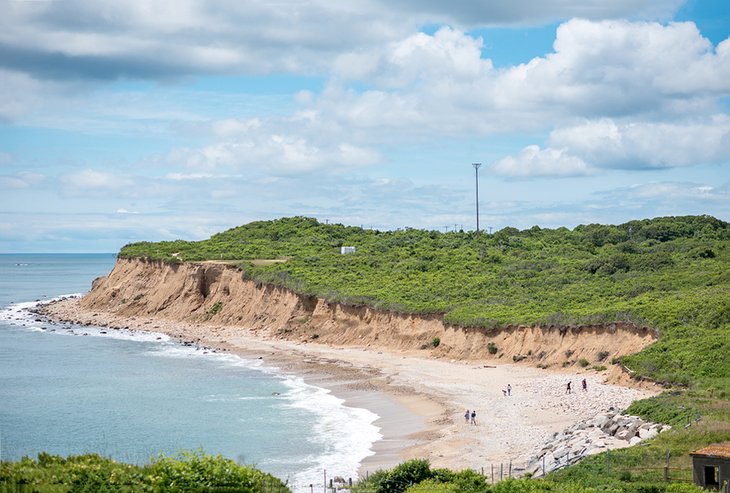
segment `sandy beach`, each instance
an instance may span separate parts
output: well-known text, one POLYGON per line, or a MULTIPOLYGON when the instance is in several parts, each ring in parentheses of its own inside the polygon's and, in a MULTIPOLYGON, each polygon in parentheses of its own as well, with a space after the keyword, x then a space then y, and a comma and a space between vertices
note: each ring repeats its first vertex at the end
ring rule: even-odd
POLYGON ((496 360, 449 360, 427 357, 416 351, 387 351, 365 347, 337 347, 332 345, 282 340, 260 332, 238 327, 197 324, 140 316, 124 318, 105 312, 88 310, 81 307, 78 299, 68 299, 43 306, 44 313, 53 319, 91 325, 164 333, 172 337, 200 345, 262 359, 269 365, 300 376, 308 382, 328 389, 350 406, 367 408, 381 417, 375 422, 384 438, 374 444, 375 455, 364 459, 360 474, 394 466, 408 458, 427 458, 434 467, 485 469, 511 463, 515 472, 550 439, 552 434, 611 407, 623 409, 633 401, 656 394, 659 390, 651 388, 634 388, 607 383, 604 376, 594 371, 545 370, 496 360), (476 425, 466 424, 464 418, 465 409, 476 410, 476 425), (585 377, 589 390, 582 391, 579 384, 585 377), (566 394, 566 384, 572 381, 573 393, 566 394), (512 395, 503 395, 509 383, 512 395))

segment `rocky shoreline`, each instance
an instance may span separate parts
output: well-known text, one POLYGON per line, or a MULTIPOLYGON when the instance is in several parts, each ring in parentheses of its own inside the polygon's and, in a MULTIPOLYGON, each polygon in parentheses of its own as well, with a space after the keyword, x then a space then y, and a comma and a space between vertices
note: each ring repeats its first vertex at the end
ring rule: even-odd
POLYGON ((574 464, 589 456, 598 454, 606 451, 635 445, 643 440, 651 438, 672 428, 670 425, 647 422, 636 416, 626 415, 612 407, 605 411, 600 413, 588 420, 580 422, 560 432, 555 433, 546 445, 534 456, 528 462, 523 474, 529 474, 534 477, 539 477, 561 468, 574 464))

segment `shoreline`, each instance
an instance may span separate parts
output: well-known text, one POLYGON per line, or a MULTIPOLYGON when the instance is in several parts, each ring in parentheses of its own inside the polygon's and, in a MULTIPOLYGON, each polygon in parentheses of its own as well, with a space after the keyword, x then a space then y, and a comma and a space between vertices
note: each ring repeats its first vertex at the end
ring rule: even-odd
POLYGON ((76 324, 163 333, 174 338, 249 357, 260 358, 284 372, 299 375, 307 383, 328 389, 348 406, 368 409, 379 416, 375 423, 383 437, 373 444, 374 455, 364 458, 359 469, 361 476, 379 469, 390 468, 410 458, 427 458, 433 467, 482 470, 511 462, 518 473, 528 460, 553 434, 611 407, 623 409, 634 400, 655 395, 656 391, 606 384, 602 375, 588 372, 544 370, 491 360, 444 360, 424 357, 416 351, 386 351, 354 346, 336 346, 271 338, 241 327, 196 324, 152 317, 120 317, 110 313, 83 309, 75 297, 42 305, 38 311, 52 319, 76 324), (588 392, 564 393, 565 383, 571 379, 576 390, 582 377, 588 380, 588 392), (477 411, 477 426, 465 425, 463 415, 466 408, 477 411), (502 395, 508 383, 512 386, 511 396, 502 395))

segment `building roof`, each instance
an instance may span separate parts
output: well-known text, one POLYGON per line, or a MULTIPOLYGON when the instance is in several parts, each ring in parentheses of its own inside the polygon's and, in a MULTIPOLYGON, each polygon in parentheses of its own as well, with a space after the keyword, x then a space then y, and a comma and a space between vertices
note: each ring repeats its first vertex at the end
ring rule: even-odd
POLYGON ((723 458, 730 459, 730 441, 725 442, 716 443, 690 453, 690 455, 695 456, 703 456, 723 458))

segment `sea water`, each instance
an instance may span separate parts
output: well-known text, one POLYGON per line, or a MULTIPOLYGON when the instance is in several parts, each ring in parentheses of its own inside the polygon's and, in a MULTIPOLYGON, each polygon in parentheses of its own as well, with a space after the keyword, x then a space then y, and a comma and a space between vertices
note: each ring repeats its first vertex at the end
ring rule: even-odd
POLYGON ((159 453, 170 455, 183 450, 199 449, 255 466, 289 482, 295 491, 309 491, 309 484, 321 485, 325 474, 356 478, 359 461, 372 453, 371 446, 381 436, 373 422, 378 416, 364 409, 348 407, 325 389, 309 385, 294 375, 285 375, 259 361, 182 345, 161 334, 144 334, 108 329, 47 323, 27 310, 57 296, 87 292, 93 279, 110 271, 116 259, 113 254, 0 254, 0 460, 14 460, 43 451, 63 455, 94 452, 120 460, 143 464, 159 453))

